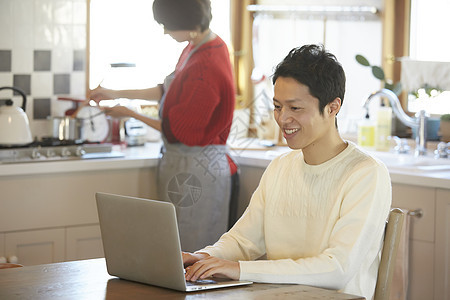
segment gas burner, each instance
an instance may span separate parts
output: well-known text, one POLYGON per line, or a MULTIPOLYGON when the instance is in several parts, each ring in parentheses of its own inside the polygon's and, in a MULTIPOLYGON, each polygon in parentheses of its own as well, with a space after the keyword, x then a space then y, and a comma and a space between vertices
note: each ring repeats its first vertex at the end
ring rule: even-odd
POLYGON ((29 144, 23 145, 0 145, 0 150, 3 149, 7 150, 11 149, 15 149, 28 148, 33 147, 34 142, 29 144))
MULTIPOLYGON (((41 142, 37 142, 23 147, 0 149, 0 164, 13 163, 42 162, 75 160, 88 159, 113 158, 125 157, 123 153, 112 150, 112 144, 63 144, 58 141, 58 145, 55 145, 52 140, 49 145, 45 145, 41 142)), ((69 141, 64 141, 65 143, 69 141)))
POLYGON ((79 145, 83 144, 83 140, 79 139, 80 140, 60 140, 56 138, 52 137, 43 137, 42 136, 41 141, 36 141, 34 145, 35 146, 41 146, 45 147, 50 146, 64 146, 79 145))
POLYGON ((0 145, 0 149, 21 149, 25 148, 42 147, 63 146, 83 145, 83 141, 81 139, 79 140, 60 140, 56 138, 50 137, 43 137, 39 140, 35 140, 32 142, 28 144, 22 145, 0 145))

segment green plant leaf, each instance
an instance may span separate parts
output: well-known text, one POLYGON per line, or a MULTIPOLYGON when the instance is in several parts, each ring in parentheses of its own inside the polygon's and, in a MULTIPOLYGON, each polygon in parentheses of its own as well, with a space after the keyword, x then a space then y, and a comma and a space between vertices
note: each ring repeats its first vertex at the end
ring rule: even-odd
POLYGON ((364 66, 370 66, 370 64, 368 60, 363 56, 358 54, 358 55, 355 56, 356 61, 360 64, 364 66))
POLYGON ((377 66, 372 66, 372 73, 374 76, 375 77, 380 80, 384 80, 385 79, 385 75, 383 69, 377 66))
POLYGON ((393 91, 394 87, 393 84, 388 81, 386 81, 384 85, 384 88, 389 90, 393 91))

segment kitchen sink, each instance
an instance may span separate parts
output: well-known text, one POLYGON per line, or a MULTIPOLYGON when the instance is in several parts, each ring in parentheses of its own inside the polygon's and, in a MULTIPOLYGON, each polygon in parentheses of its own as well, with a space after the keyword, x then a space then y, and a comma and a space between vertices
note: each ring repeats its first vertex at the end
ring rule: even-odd
POLYGON ((400 154, 389 152, 383 152, 371 151, 370 153, 375 157, 381 160, 389 169, 394 170, 414 172, 450 172, 450 159, 446 158, 436 158, 431 154, 424 156, 419 156, 417 157, 412 154, 400 154))

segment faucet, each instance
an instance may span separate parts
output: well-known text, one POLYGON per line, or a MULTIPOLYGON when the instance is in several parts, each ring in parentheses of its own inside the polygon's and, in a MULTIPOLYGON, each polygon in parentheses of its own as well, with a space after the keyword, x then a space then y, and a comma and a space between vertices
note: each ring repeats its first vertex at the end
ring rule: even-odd
POLYGON ((394 113, 399 119, 402 123, 409 127, 416 129, 416 140, 415 156, 421 156, 426 155, 427 151, 426 147, 427 137, 427 132, 426 128, 428 116, 424 110, 417 112, 414 118, 407 115, 402 108, 399 100, 396 94, 390 90, 386 89, 382 89, 371 94, 367 99, 364 104, 364 108, 368 111, 368 106, 373 97, 378 96, 385 96, 389 101, 391 106, 394 113))

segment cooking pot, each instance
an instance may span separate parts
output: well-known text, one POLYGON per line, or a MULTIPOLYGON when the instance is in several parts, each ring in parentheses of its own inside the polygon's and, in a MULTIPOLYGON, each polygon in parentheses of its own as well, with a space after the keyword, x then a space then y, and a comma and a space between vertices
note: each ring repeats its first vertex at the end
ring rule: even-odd
POLYGON ((28 118, 25 112, 26 104, 26 96, 24 92, 20 89, 15 87, 0 87, 0 90, 9 89, 14 90, 22 96, 22 108, 13 106, 13 100, 7 100, 4 106, 0 106, 0 145, 5 146, 21 146, 29 144, 32 142, 32 136, 29 124, 28 118))
POLYGON ((51 137, 63 141, 63 140, 72 141, 79 141, 83 142, 85 140, 83 126, 84 128, 84 119, 74 118, 70 116, 64 116, 62 117, 49 117, 51 131, 50 133, 51 137))

